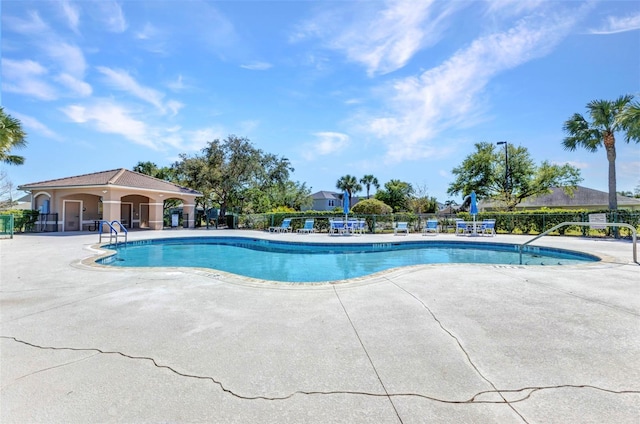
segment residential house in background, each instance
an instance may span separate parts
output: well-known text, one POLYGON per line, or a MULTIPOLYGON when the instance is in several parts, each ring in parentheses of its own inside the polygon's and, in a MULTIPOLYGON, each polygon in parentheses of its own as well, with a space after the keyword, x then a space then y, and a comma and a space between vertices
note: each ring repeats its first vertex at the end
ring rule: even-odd
MULTIPOLYGON (((572 195, 567 194, 562 187, 557 187, 551 188, 552 193, 528 198, 516 206, 516 210, 534 210, 543 208, 554 209, 574 209, 597 210, 608 209, 608 193, 603 191, 578 186, 572 195)), ((619 209, 634 210, 640 210, 640 199, 618 195, 617 198, 619 209)), ((479 210, 495 210, 497 205, 493 202, 481 202, 479 204, 479 210)))
MULTIPOLYGON (((337 207, 342 208, 343 202, 343 193, 334 192, 326 191, 320 191, 310 195, 313 201, 312 206, 304 208, 302 210, 328 211, 332 211, 337 207)), ((352 207, 361 199, 356 196, 352 196, 350 206, 352 207)))

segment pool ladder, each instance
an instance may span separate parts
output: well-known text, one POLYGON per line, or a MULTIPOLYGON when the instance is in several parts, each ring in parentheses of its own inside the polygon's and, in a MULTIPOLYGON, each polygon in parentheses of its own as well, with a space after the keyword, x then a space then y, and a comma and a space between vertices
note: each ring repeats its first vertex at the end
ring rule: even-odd
POLYGON ((638 264, 637 255, 637 232, 636 228, 629 224, 625 223, 605 223, 597 222, 599 223, 587 222, 563 222, 542 233, 530 240, 520 245, 519 246, 519 261, 521 266, 523 262, 522 254, 525 246, 546 235, 564 226, 595 226, 618 227, 622 227, 630 229, 632 234, 633 252, 633 262, 638 264))
POLYGON ((128 242, 127 241, 128 232, 127 230, 120 221, 115 220, 110 222, 104 220, 99 223, 99 243, 102 243, 103 229, 104 225, 107 225, 109 228, 109 243, 113 243, 114 238, 116 246, 117 245, 119 237, 124 237, 124 243, 128 242), (121 230, 120 234, 116 228, 116 226, 121 230))

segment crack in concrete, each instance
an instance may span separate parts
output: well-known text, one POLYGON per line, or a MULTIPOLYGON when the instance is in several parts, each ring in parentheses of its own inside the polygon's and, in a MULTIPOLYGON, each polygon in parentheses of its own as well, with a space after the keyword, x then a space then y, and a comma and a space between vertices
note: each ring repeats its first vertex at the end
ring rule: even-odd
POLYGON ((400 286, 392 280, 388 279, 389 282, 412 297, 424 307, 444 332, 454 339, 460 349, 464 354, 468 362, 478 375, 494 389, 492 392, 497 393, 502 399, 513 411, 516 414, 526 423, 529 423, 524 417, 504 396, 500 390, 496 387, 494 383, 483 374, 473 361, 459 339, 450 331, 444 326, 431 309, 427 306, 425 302, 406 289, 400 286))
POLYGON ((400 423, 404 423, 393 401, 389 395, 389 393, 383 381, 379 374, 377 369, 358 332, 346 308, 341 299, 335 286, 334 285, 333 289, 336 296, 351 326, 359 342, 373 369, 375 374, 385 393, 400 423))
MULTIPOLYGON (((135 356, 117 351, 106 351, 96 348, 84 348, 64 347, 42 346, 22 340, 12 336, 0 336, 0 339, 10 340, 36 349, 60 351, 95 352, 96 354, 78 360, 47 368, 51 369, 68 365, 88 359, 99 354, 108 355, 117 355, 128 359, 149 361, 157 368, 165 369, 181 377, 210 381, 219 386, 222 391, 234 397, 244 400, 263 400, 272 401, 287 400, 297 395, 350 395, 391 398, 398 397, 407 397, 418 398, 446 404, 505 404, 521 402, 530 398, 533 393, 545 390, 554 390, 567 388, 586 389, 591 389, 613 394, 635 394, 640 395, 640 390, 614 390, 591 385, 568 385, 532 386, 515 389, 499 389, 482 391, 475 394, 470 399, 455 400, 439 398, 419 393, 378 393, 362 391, 348 390, 319 391, 303 390, 295 391, 287 395, 274 397, 262 396, 245 396, 225 387, 223 383, 212 377, 183 373, 170 366, 159 364, 154 358, 143 356, 135 356), (521 398, 510 401, 501 396, 503 400, 479 400, 478 397, 489 394, 516 393, 525 392, 521 398)), ((21 377, 35 374, 45 370, 40 370, 21 377)))

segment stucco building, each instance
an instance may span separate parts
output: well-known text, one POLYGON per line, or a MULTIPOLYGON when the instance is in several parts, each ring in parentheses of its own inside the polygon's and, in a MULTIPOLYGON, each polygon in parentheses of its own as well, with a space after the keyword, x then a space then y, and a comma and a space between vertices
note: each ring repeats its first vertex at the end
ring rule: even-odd
MULTIPOLYGON (((96 229, 99 221, 119 221, 127 228, 146 228, 158 230, 163 228, 163 205, 167 199, 177 199, 182 203, 185 228, 193 228, 195 215, 195 198, 203 195, 200 192, 122 168, 112 170, 20 185, 18 189, 31 193, 31 208, 40 211, 42 216, 50 217, 57 216, 55 231, 78 231, 96 229)), ((44 224, 52 225, 52 221, 44 224)))

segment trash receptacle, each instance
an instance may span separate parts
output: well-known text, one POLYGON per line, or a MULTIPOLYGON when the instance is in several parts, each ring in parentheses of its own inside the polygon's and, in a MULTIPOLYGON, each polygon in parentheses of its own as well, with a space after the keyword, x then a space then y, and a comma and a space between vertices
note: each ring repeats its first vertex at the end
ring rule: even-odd
POLYGON ((225 216, 226 220, 226 224, 228 229, 234 229, 236 228, 235 223, 235 215, 227 215, 225 216))

